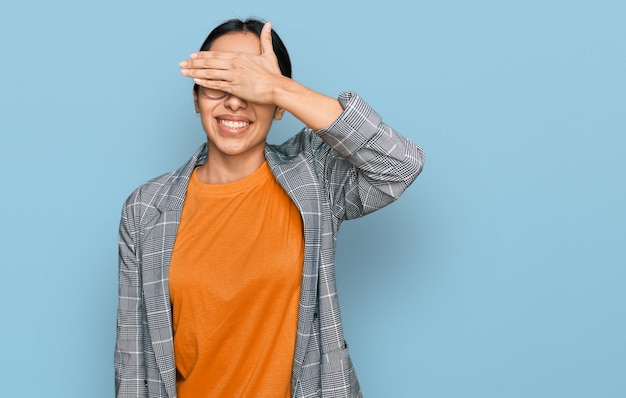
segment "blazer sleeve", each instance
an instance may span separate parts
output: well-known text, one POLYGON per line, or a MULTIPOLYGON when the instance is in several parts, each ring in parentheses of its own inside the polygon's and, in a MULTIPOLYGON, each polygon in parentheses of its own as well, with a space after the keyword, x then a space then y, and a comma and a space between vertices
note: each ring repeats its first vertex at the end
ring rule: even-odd
POLYGON ((326 189, 329 195, 335 216, 344 219, 356 218, 379 209, 396 200, 417 177, 423 168, 425 156, 421 148, 383 122, 381 117, 362 99, 354 92, 344 92, 339 95, 339 100, 345 110, 336 121, 327 128, 314 132, 333 150, 324 154, 322 163, 326 189))
POLYGON ((122 210, 119 231, 119 297, 117 317, 117 336, 114 355, 115 379, 115 397, 120 398, 130 398, 147 397, 146 376, 143 351, 143 330, 142 326, 143 310, 140 265, 137 249, 138 230, 132 216, 133 206, 130 197, 122 210))

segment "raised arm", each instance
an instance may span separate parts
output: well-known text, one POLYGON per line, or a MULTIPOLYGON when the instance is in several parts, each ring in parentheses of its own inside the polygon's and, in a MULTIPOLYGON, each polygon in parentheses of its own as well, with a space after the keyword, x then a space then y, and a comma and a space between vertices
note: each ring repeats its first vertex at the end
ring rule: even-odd
POLYGON ((332 199, 333 212, 339 217, 350 219, 364 215, 381 208, 396 200, 417 177, 421 172, 425 158, 422 149, 406 137, 401 135, 383 121, 380 115, 354 92, 342 92, 338 98, 345 111, 329 127, 314 132, 334 151, 328 153, 321 145, 317 152, 325 161, 319 162, 328 182, 326 186, 332 199))

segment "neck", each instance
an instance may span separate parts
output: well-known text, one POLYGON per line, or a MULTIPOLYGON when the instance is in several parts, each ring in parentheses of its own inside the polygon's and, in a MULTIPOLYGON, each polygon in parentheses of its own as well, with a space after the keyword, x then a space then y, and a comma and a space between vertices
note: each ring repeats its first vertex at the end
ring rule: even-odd
POLYGON ((233 182, 244 178, 252 174, 262 165, 265 160, 262 150, 257 156, 221 156, 218 154, 213 154, 209 151, 207 162, 198 168, 197 176, 202 183, 211 184, 219 184, 233 182))

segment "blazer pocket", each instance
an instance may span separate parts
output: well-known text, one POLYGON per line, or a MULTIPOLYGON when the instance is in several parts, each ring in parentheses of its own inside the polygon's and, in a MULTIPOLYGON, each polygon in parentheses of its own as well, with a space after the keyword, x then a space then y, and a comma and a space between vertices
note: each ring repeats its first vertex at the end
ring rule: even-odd
POLYGON ((326 353, 321 355, 321 365, 322 373, 331 373, 340 372, 352 367, 347 346, 344 346, 344 348, 326 353))
POLYGON ((361 392, 354 368, 349 355, 347 344, 344 348, 326 353, 322 355, 321 366, 321 377, 322 395, 332 397, 361 397, 361 392))

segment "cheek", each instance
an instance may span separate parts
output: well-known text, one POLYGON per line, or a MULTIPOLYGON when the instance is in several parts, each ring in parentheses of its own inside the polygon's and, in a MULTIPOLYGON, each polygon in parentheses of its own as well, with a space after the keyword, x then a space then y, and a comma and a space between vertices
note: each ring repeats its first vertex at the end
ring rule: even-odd
POLYGON ((257 110, 257 115, 259 120, 268 125, 270 125, 274 119, 275 113, 276 115, 276 109, 278 109, 274 106, 267 106, 262 109, 257 110))
POLYGON ((204 111, 201 111, 199 114, 201 122, 203 128, 206 132, 215 127, 212 127, 213 125, 214 118, 210 115, 212 114, 208 114, 204 111))
POLYGON ((195 106, 196 112, 200 117, 202 121, 203 125, 207 125, 214 120, 214 112, 215 106, 211 106, 201 101, 197 102, 195 106))

